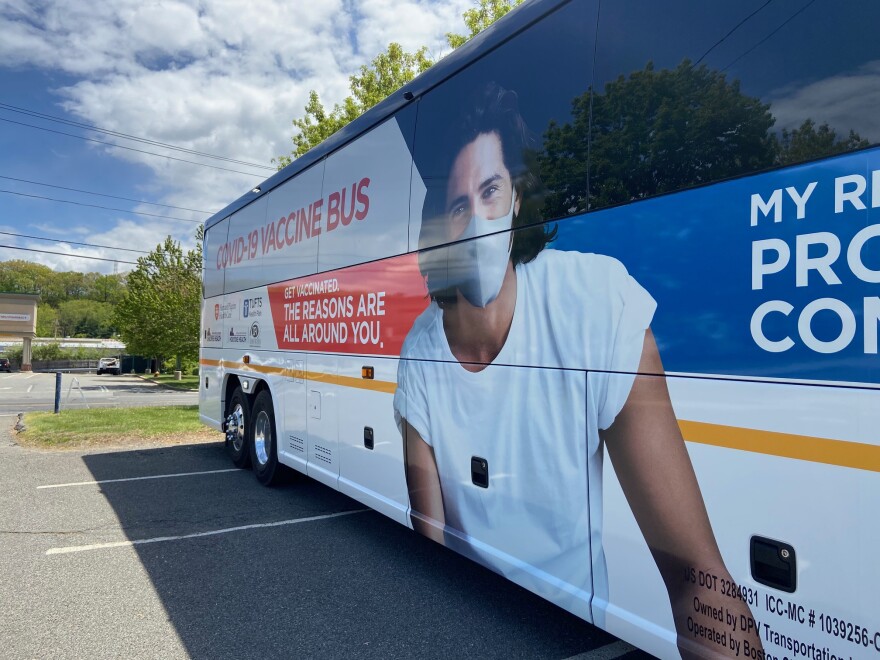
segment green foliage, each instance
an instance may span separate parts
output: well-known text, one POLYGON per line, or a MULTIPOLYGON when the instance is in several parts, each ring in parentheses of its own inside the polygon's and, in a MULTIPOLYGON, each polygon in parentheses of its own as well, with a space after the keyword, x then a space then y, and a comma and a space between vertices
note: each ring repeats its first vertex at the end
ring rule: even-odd
POLYGON ((56 272, 45 265, 19 260, 0 261, 0 291, 16 293, 30 293, 40 295, 42 303, 56 308, 62 302, 78 299, 85 299, 114 304, 123 298, 125 287, 125 277, 121 275, 103 275, 98 273, 56 272))
POLYGON ((822 157, 830 156, 860 148, 868 147, 870 143, 851 130, 846 138, 839 138, 835 130, 825 122, 817 128, 813 120, 807 118, 799 128, 790 130, 783 129, 781 134, 780 143, 779 164, 786 165, 822 157))
POLYGON ((176 356, 193 359, 198 356, 201 295, 201 244, 185 254, 180 245, 169 236, 164 242, 146 256, 138 258, 138 265, 129 275, 126 295, 116 308, 115 322, 129 353, 152 356, 176 356))
MULTIPOLYGON (((377 55, 370 64, 361 66, 359 72, 349 77, 350 95, 328 112, 322 103, 316 91, 311 90, 303 117, 292 120, 297 133, 292 137, 295 149, 288 155, 281 155, 271 160, 280 169, 288 165, 378 103, 398 90, 415 77, 432 66, 434 62, 429 56, 427 48, 423 47, 412 53, 405 51, 400 44, 392 42, 385 51, 377 55)), ((464 43, 522 2, 524 0, 478 0, 477 6, 464 12, 463 17, 469 35, 447 34, 447 42, 453 50, 464 43)))
MULTIPOLYGON (((185 374, 191 374, 194 372, 198 375, 198 360, 196 356, 195 358, 181 359, 181 366, 180 370, 185 374)), ((176 356, 163 361, 161 372, 168 374, 173 374, 174 371, 178 370, 176 356)))
POLYGON ((272 161, 280 169, 291 163, 293 159, 302 155, 397 90, 433 64, 427 53, 427 48, 423 47, 413 53, 406 52, 399 43, 392 42, 385 51, 376 56, 369 65, 362 65, 358 73, 349 77, 351 94, 329 112, 323 106, 316 91, 312 90, 302 118, 292 120, 298 132, 292 139, 295 148, 290 155, 281 155, 272 161))
POLYGON ((69 300, 60 304, 58 310, 58 319, 59 335, 66 337, 83 337, 110 338, 115 332, 114 317, 114 306, 109 303, 89 300, 69 300))
POLYGON ((46 266, 21 260, 0 261, 0 291, 15 293, 28 293, 40 295, 45 301, 53 279, 56 273, 46 266))
POLYGON ((32 360, 52 360, 75 359, 69 352, 62 349, 59 343, 46 344, 36 345, 32 347, 32 360))
POLYGON ((476 7, 466 10, 462 16, 468 31, 467 35, 452 33, 446 33, 447 44, 453 49, 458 48, 471 38, 475 36, 511 10, 523 2, 523 0, 479 0, 476 7))
POLYGON ((37 308, 36 331, 36 336, 41 337, 55 337, 58 330, 58 311, 53 307, 47 304, 40 302, 37 308))
POLYGON ((545 134, 545 150, 540 157, 543 178, 550 190, 547 198, 548 212, 557 215, 624 202, 761 169, 772 165, 776 160, 777 143, 770 131, 774 121, 768 105, 741 92, 738 81, 728 81, 722 73, 684 61, 674 69, 655 70, 650 63, 642 70, 608 83, 603 92, 587 92, 573 101, 571 123, 564 125, 551 124, 545 134), (590 189, 587 201, 587 151, 589 145, 590 189), (592 135, 589 129, 592 101, 592 135))

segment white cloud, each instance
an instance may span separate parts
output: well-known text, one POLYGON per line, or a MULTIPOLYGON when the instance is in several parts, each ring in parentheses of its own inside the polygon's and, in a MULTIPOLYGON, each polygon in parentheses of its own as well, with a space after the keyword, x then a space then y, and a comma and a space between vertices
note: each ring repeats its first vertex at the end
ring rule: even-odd
MULTIPOLYGON (((472 0, 445 2, 422 0, 160 0, 116 0, 102 4, 80 0, 0 0, 0 66, 62 71, 76 81, 55 90, 67 112, 97 126, 195 150, 269 166, 273 156, 291 151, 291 119, 301 114, 310 90, 315 88, 328 107, 348 94, 348 76, 395 40, 411 51, 426 44, 434 57, 446 52, 445 32, 464 30, 461 13, 473 4, 472 0)), ((94 146, 111 157, 146 166, 153 175, 141 185, 144 198, 193 209, 220 210, 273 172, 210 159, 210 165, 254 173, 247 176, 108 147, 94 146)), ((121 235, 127 245, 154 247, 167 233, 191 246, 194 223, 145 218, 138 220, 116 219, 80 238, 86 242, 116 244, 121 235)), ((37 254, 33 257, 53 267, 112 271, 113 265, 37 254)), ((143 206, 136 210, 204 220, 205 214, 143 206)), ((67 246, 69 253, 107 256, 107 251, 67 246)), ((165 149, 120 141, 124 145, 165 153, 165 149)), ((175 158, 202 161, 206 159, 169 151, 175 158)))
POLYGON ((843 138, 852 130, 872 142, 880 142, 880 115, 875 111, 880 105, 880 59, 866 64, 853 73, 830 77, 799 88, 781 90, 771 104, 771 111, 776 118, 776 128, 797 128, 808 116, 818 124, 827 123, 843 138))

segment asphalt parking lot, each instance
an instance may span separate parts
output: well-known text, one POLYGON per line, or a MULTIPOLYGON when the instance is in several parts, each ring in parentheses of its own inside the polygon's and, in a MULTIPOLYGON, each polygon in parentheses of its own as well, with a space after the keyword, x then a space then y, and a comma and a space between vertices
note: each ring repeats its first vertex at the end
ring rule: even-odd
MULTIPOLYGON (((198 403, 198 392, 180 392, 159 386, 149 381, 132 375, 117 376, 106 374, 98 376, 92 372, 62 373, 61 403, 63 409, 85 408, 175 405, 190 405, 198 403)), ((55 388, 55 373, 0 373, 0 414, 45 410, 52 410, 54 406, 55 388)))
POLYGON ((13 417, 0 417, 0 607, 0 655, 6 658, 157 658, 575 658, 593 660, 649 657, 595 628, 334 491, 304 477, 271 490, 261 487, 250 472, 231 469, 221 443, 117 451, 49 452, 18 448, 6 431, 13 417))

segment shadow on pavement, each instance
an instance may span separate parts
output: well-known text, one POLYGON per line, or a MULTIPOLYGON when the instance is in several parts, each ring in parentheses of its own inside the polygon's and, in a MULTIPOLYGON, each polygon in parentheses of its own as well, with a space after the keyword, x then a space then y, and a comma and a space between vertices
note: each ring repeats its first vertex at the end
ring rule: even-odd
MULTIPOLYGON (((563 658, 615 641, 612 637, 472 563, 372 511, 323 520, 134 546, 174 627, 192 657, 319 657, 404 658, 416 657, 563 658)), ((360 504, 303 476, 275 489, 262 488, 248 470, 186 477, 102 484, 102 490, 130 540, 179 535, 363 509, 360 504)), ((231 468, 220 443, 89 455, 82 457, 96 480, 231 468)))

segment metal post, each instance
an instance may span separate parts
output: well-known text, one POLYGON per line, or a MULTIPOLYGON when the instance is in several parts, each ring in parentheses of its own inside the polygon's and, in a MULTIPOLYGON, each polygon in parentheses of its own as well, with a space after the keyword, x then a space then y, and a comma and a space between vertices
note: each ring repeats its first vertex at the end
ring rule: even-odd
POLYGON ((54 413, 57 414, 60 412, 61 394, 62 378, 62 374, 59 370, 55 375, 56 376, 55 383, 54 413))

